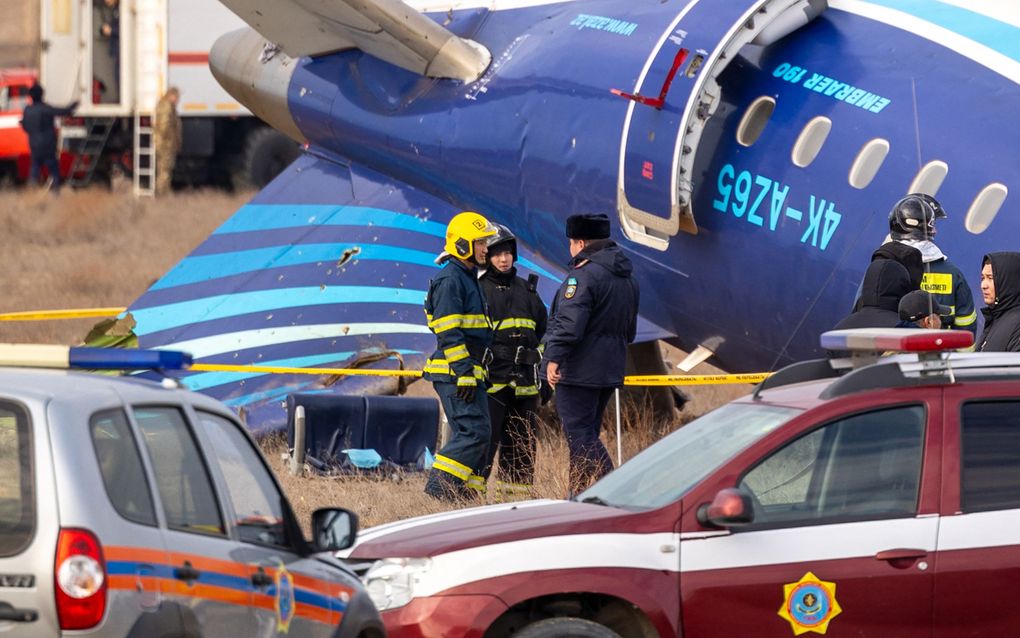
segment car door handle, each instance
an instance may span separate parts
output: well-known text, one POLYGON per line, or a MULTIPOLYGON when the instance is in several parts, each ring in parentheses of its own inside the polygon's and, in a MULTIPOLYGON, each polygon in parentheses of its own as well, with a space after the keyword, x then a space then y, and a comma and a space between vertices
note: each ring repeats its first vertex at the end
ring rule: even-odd
POLYGON ((915 560, 926 557, 928 553, 927 550, 911 548, 899 548, 895 549, 891 549, 878 552, 875 556, 877 560, 893 562, 898 561, 915 560))
POLYGON ((0 621, 21 622, 26 623, 38 621, 38 611, 30 609, 22 609, 16 608, 5 602, 0 602, 0 621))
POLYGON ((252 574, 250 579, 253 585, 260 588, 268 587, 274 584, 274 578, 265 572, 263 568, 260 567, 256 572, 252 574))
POLYGON ((199 579, 201 573, 196 569, 195 569, 189 561, 185 561, 183 566, 175 568, 173 572, 175 578, 189 583, 199 579))

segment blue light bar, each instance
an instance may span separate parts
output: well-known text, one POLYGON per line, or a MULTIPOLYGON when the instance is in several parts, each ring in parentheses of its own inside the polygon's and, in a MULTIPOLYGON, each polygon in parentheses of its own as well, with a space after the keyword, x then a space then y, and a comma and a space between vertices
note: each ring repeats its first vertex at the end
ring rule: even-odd
POLYGON ((36 367, 66 369, 74 368, 87 369, 118 370, 153 369, 177 370, 189 367, 192 362, 192 355, 179 351, 100 348, 94 347, 73 347, 54 345, 12 344, 0 344, 0 366, 36 367))
POLYGON ((969 348, 975 341, 971 332, 964 330, 939 330, 896 328, 867 328, 863 329, 838 330, 826 332, 821 335, 821 346, 828 350, 859 352, 931 352, 969 348))
POLYGON ((192 355, 186 352, 165 350, 146 350, 112 349, 89 347, 70 347, 69 352, 69 366, 73 368, 102 369, 182 369, 188 367, 192 364, 192 355))

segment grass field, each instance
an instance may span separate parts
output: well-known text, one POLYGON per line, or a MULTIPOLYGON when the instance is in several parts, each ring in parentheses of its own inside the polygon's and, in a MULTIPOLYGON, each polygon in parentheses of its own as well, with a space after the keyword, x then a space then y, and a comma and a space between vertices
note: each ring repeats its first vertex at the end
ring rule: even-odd
MULTIPOLYGON (((0 239, 0 312, 52 309, 128 306, 158 277, 172 267, 251 196, 209 192, 189 192, 158 199, 136 199, 127 194, 100 190, 66 191, 57 198, 42 191, 0 191, 0 223, 5 230, 0 239)), ((307 525, 311 512, 318 507, 343 506, 358 512, 364 526, 451 508, 422 496, 424 477, 419 474, 330 478, 318 477, 296 478, 286 473, 285 445, 279 438, 263 441, 264 450, 294 504, 302 523, 307 525)), ((625 460, 656 440, 652 433, 669 431, 700 414, 748 391, 749 386, 692 387, 688 407, 671 423, 652 423, 647 411, 629 408, 624 416, 623 456, 625 460)), ((567 494, 566 445, 553 422, 542 428, 537 462, 536 497, 561 498, 567 494)), ((96 320, 32 322, 0 322, 0 342, 78 344, 96 320)), ((411 394, 430 396, 432 388, 420 382, 411 385, 411 394)), ((683 353, 664 347, 664 357, 673 364, 679 361, 683 353)), ((616 461, 616 445, 614 433, 608 430, 604 439, 616 461)), ((701 365, 694 373, 711 373, 716 370, 701 365)))

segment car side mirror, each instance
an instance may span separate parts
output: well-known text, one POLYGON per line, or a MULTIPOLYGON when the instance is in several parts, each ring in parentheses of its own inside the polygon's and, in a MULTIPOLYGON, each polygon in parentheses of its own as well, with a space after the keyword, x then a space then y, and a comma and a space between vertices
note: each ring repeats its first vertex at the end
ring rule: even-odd
POLYGON ((711 503, 702 504, 697 511, 697 520, 703 525, 722 528, 739 527, 753 522, 754 512, 751 496, 744 490, 737 488, 726 488, 719 491, 711 503))
POLYGON ((312 546, 314 552, 330 552, 346 549, 352 546, 356 538, 358 523, 358 518, 353 512, 340 508, 326 508, 316 510, 312 515, 312 546))

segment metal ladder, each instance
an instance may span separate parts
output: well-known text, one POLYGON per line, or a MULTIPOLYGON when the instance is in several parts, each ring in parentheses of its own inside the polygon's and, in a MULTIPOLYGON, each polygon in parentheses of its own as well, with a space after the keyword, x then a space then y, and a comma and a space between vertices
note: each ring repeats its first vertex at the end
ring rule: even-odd
POLYGON ((168 0, 136 0, 135 5, 136 42, 134 123, 133 142, 133 188, 135 196, 153 196, 155 192, 155 147, 153 133, 156 104, 166 89, 168 72, 166 44, 167 6, 168 0))
POLYGON ((86 136, 73 146, 74 158, 68 176, 68 183, 73 187, 77 188, 89 185, 102 156, 115 123, 114 118, 88 118, 86 122, 87 132, 86 136))
POLYGON ((136 113, 134 118, 133 163, 133 175, 134 195, 139 196, 153 196, 155 192, 156 169, 155 162, 155 151, 153 131, 154 114, 148 114, 136 113))

